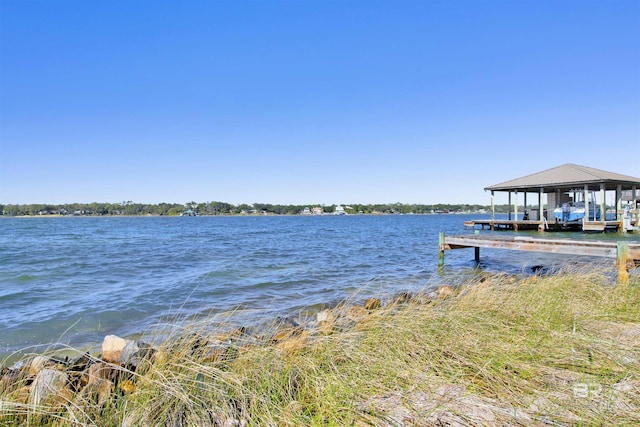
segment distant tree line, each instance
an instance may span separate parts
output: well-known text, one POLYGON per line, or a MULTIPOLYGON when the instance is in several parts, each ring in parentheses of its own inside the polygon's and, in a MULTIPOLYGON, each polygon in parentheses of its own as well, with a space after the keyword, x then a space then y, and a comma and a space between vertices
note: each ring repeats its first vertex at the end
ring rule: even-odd
MULTIPOLYGON (((7 216, 45 216, 49 215, 78 216, 134 216, 143 215, 166 216, 193 215, 205 216, 214 215, 295 215, 312 212, 313 207, 325 214, 335 213, 338 206, 342 207, 347 214, 415 214, 481 212, 490 212, 490 206, 473 204, 404 204, 400 203, 384 204, 367 204, 323 205, 318 204, 302 205, 285 205, 260 203, 235 205, 228 203, 215 201, 202 203, 190 202, 184 204, 168 203, 151 204, 135 203, 131 201, 124 201, 119 203, 100 203, 42 204, 0 204, 0 214, 7 216)), ((496 205, 495 210, 499 213, 507 213, 509 205, 496 205)))

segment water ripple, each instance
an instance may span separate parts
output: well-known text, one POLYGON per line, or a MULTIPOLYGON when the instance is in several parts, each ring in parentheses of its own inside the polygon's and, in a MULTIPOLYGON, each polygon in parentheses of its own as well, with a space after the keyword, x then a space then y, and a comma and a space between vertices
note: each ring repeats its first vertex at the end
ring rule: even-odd
MULTIPOLYGON (((56 218, 0 219, 0 324, 0 355, 25 347, 61 339, 77 345, 100 340, 105 333, 135 334, 167 319, 190 318, 233 311, 236 319, 253 321, 335 303, 350 296, 354 291, 382 295, 419 289, 460 271, 472 272, 475 265, 468 251, 453 251, 447 254, 447 272, 437 272, 437 245, 439 232, 460 233, 465 215, 405 216, 236 217, 146 218, 56 218)), ((543 265, 554 261, 548 255, 485 251, 482 265, 484 269, 520 272, 528 262, 543 265)))

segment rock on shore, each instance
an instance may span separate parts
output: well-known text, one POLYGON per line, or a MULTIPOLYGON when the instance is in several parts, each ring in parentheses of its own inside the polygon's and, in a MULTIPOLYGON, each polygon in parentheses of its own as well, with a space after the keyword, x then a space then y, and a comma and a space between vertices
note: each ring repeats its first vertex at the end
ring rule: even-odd
MULTIPOLYGON (((167 348, 160 352, 150 345, 140 341, 122 338, 115 335, 106 335, 103 340, 100 355, 94 356, 88 353, 81 354, 74 358, 38 355, 23 360, 11 367, 2 367, 0 374, 0 392, 13 402, 34 405, 62 406, 74 401, 79 405, 79 399, 102 406, 110 399, 113 393, 130 394, 136 391, 136 382, 145 366, 150 366, 166 356, 167 348)), ((163 343, 164 346, 179 348, 181 352, 191 353, 210 363, 226 363, 232 361, 239 352, 258 343, 265 343, 286 354, 298 352, 314 337, 331 334, 364 325, 369 316, 383 306, 380 298, 368 298, 363 304, 324 310, 317 313, 314 320, 303 326, 291 318, 278 318, 266 327, 242 328, 212 337, 195 335, 177 338, 175 342, 163 343)), ((390 304, 402 304, 410 300, 412 296, 404 292, 390 304)), ((447 297, 453 290, 447 290, 447 297)))

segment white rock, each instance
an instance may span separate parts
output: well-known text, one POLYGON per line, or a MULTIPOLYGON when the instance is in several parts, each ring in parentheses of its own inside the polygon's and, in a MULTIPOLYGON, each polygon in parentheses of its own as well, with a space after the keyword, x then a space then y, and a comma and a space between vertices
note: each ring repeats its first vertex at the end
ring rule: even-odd
POLYGON ((102 348, 102 359, 107 362, 114 363, 119 363, 122 353, 128 342, 128 341, 122 338, 118 337, 114 335, 106 335, 103 341, 102 348))

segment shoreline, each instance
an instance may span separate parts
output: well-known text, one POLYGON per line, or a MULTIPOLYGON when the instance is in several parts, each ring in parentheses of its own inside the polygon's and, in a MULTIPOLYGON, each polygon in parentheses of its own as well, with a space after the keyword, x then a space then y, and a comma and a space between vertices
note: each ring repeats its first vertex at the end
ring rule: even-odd
MULTIPOLYGON (((233 315, 234 309, 209 315, 193 315, 185 320, 179 315, 174 319, 159 319, 156 324, 152 324, 145 329, 122 335, 123 339, 130 341, 140 341, 150 343, 157 343, 163 336, 171 334, 162 328, 177 329, 197 325, 214 326, 219 332, 224 333, 240 329, 255 331, 260 330, 266 330, 273 324, 281 320, 303 327, 312 327, 319 312, 330 310, 347 304, 358 305, 355 299, 362 300, 363 305, 368 300, 374 299, 379 300, 381 304, 386 301, 395 301, 404 299, 413 294, 427 294, 435 298, 438 288, 451 288, 451 284, 427 284, 423 289, 415 292, 404 291, 373 296, 365 298, 357 292, 333 303, 317 303, 303 308, 277 314, 272 317, 253 322, 241 322, 233 315), (222 319, 233 319, 232 321, 222 319)), ((45 354, 54 354, 61 357, 90 353, 97 357, 102 345, 101 341, 88 341, 71 345, 62 340, 55 342, 34 344, 23 348, 32 350, 27 351, 22 349, 7 353, 0 353, 0 368, 5 367, 22 359, 45 354)), ((113 330, 103 335, 95 333, 102 336, 113 335, 113 330)))
POLYGON ((78 420, 86 425, 96 422, 118 425, 162 424, 178 418, 196 425, 264 425, 316 425, 322 420, 338 425, 368 424, 394 426, 446 424, 537 425, 547 419, 555 423, 627 425, 640 410, 640 297, 640 281, 636 274, 628 285, 612 285, 604 272, 571 271, 545 276, 516 277, 498 274, 485 275, 455 287, 442 286, 434 294, 401 295, 385 304, 373 296, 360 305, 347 303, 318 312, 312 325, 299 325, 288 319, 274 319, 269 329, 257 333, 245 327, 223 333, 198 327, 180 331, 155 347, 113 336, 104 337, 101 357, 83 354, 74 359, 32 357, 18 370, 3 369, 0 391, 7 418, 20 425, 22 404, 39 408, 38 425, 70 425, 78 420), (206 408, 217 408, 213 419, 206 408))
MULTIPOLYGON (((436 212, 430 213, 386 213, 382 212, 364 213, 351 213, 337 214, 333 213, 313 214, 303 214, 299 213, 295 214, 287 213, 262 213, 244 214, 240 213, 236 214, 231 213, 227 214, 219 214, 179 215, 146 214, 132 215, 76 215, 70 214, 24 215, 0 215, 0 219, 5 218, 15 218, 19 219, 28 218, 146 218, 185 218, 204 217, 208 218, 215 217, 249 217, 253 218, 258 217, 334 217, 387 216, 432 216, 455 215, 470 215, 487 216, 491 213, 470 211, 468 212, 454 212, 440 213, 436 212)), ((500 213, 496 212, 497 215, 507 215, 507 213, 500 213)))
MULTIPOLYGON (((235 308, 229 309, 211 314, 194 314, 184 315, 178 312, 169 318, 158 318, 155 323, 151 323, 147 326, 125 334, 121 334, 122 338, 129 340, 141 340, 147 342, 156 342, 157 338, 167 334, 163 327, 177 328, 199 324, 217 324, 216 328, 232 330, 240 328, 249 329, 263 329, 275 319, 289 319, 303 327, 312 323, 318 312, 358 300, 365 300, 361 290, 357 290, 350 294, 333 302, 316 303, 286 311, 280 312, 255 321, 241 321, 242 317, 248 315, 234 316, 235 308)), ((0 367, 17 362, 25 357, 56 352, 64 355, 81 354, 90 352, 96 355, 102 343, 98 340, 88 340, 71 344, 69 340, 59 340, 54 342, 32 344, 6 353, 0 353, 0 367)), ((378 293, 367 298, 376 298, 382 301, 394 301, 412 294, 428 294, 433 298, 438 288, 458 288, 457 284, 453 282, 465 276, 453 276, 434 282, 428 282, 418 289, 412 291, 406 290, 378 293)), ((515 281, 535 277, 561 275, 568 265, 563 267, 553 266, 548 267, 536 265, 527 270, 517 273, 511 273, 479 271, 466 278, 464 282, 471 282, 496 275, 510 277, 515 281)), ((640 268, 636 268, 631 274, 637 278, 640 274, 640 268)), ((601 263, 598 268, 608 269, 607 264, 601 263)), ((93 335, 104 337, 102 333, 95 331, 93 335)), ((105 331, 106 335, 113 335, 116 331, 105 331)))

